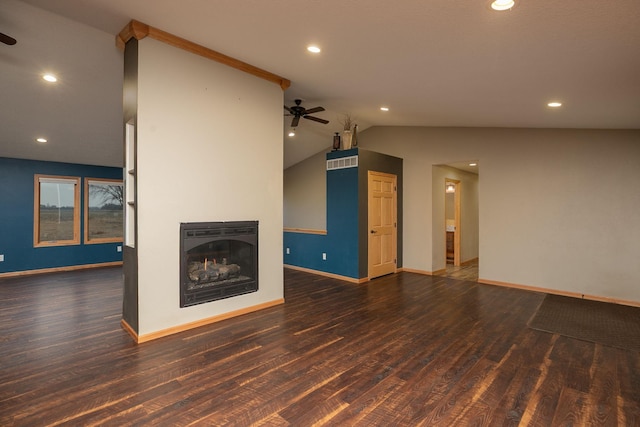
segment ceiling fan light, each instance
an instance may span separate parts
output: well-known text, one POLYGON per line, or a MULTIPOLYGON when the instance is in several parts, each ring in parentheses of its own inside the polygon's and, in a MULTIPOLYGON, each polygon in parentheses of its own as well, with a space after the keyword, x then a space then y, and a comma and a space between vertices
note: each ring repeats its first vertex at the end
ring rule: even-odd
POLYGON ((289 130, 288 136, 290 137, 294 137, 295 135, 295 131, 291 130, 290 132, 289 130))
POLYGON ((494 10, 498 11, 502 11, 511 9, 515 4, 514 0, 494 0, 491 4, 491 8, 494 10))

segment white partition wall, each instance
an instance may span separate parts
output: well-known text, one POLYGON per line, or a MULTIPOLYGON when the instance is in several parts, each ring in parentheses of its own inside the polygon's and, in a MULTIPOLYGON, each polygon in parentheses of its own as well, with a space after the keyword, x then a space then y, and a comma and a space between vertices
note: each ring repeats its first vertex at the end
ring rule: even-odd
POLYGON ((283 299, 282 243, 283 199, 282 195, 283 157, 282 111, 283 91, 278 85, 227 66, 149 38, 138 40, 136 175, 137 253, 139 336, 152 334, 228 313, 279 301, 283 299), (259 288, 257 292, 184 308, 179 305, 179 227, 181 222, 228 221, 246 221, 259 220, 259 288))

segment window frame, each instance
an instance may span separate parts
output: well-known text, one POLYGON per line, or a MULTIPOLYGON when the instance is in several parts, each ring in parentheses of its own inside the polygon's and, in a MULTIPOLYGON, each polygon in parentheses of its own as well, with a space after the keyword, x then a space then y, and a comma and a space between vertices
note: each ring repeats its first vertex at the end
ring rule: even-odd
POLYGON ((121 235, 117 237, 97 238, 89 238, 89 202, 90 198, 89 187, 91 183, 96 182, 106 184, 115 184, 121 186, 124 194, 124 183, 122 179, 117 179, 95 178, 85 177, 84 180, 84 244, 91 244, 114 243, 124 241, 124 199, 122 209, 123 218, 121 235))
POLYGON ((34 174, 34 236, 33 234, 34 247, 46 247, 61 246, 80 245, 80 190, 81 178, 73 176, 52 175, 44 174, 34 174), (41 182, 57 182, 62 183, 73 183, 74 187, 73 225, 73 239, 62 240, 40 241, 40 205, 41 195, 40 186, 41 182))

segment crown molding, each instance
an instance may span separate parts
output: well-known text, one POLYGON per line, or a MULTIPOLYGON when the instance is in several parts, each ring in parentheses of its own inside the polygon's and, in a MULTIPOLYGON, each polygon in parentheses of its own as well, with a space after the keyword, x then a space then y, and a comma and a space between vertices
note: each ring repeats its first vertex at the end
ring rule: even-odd
POLYGON ((126 43, 131 39, 141 40, 148 37, 212 60, 274 83, 278 84, 284 91, 290 86, 291 82, 287 79, 234 58, 169 33, 151 26, 135 20, 131 20, 120 32, 116 37, 116 45, 120 50, 124 50, 126 43))

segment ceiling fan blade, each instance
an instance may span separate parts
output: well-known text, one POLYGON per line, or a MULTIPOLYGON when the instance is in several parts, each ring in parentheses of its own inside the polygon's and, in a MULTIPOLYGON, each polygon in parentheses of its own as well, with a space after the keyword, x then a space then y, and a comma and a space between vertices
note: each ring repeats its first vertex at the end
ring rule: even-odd
POLYGON ((330 122, 327 120, 323 119, 312 116, 304 116, 304 118, 310 120, 325 124, 327 124, 330 122))
POLYGON ((17 40, 5 34, 1 33, 0 34, 0 42, 1 42, 8 45, 15 45, 17 40))
POLYGON ((289 107, 288 107, 285 105, 284 107, 289 113, 294 114, 294 111, 289 107))
POLYGON ((299 122, 300 116, 294 116, 294 117, 291 123, 291 127, 293 128, 297 127, 299 122))
POLYGON ((314 107, 316 108, 309 109, 305 111, 305 114, 311 114, 323 111, 325 111, 325 109, 324 108, 319 106, 320 107, 314 107))

